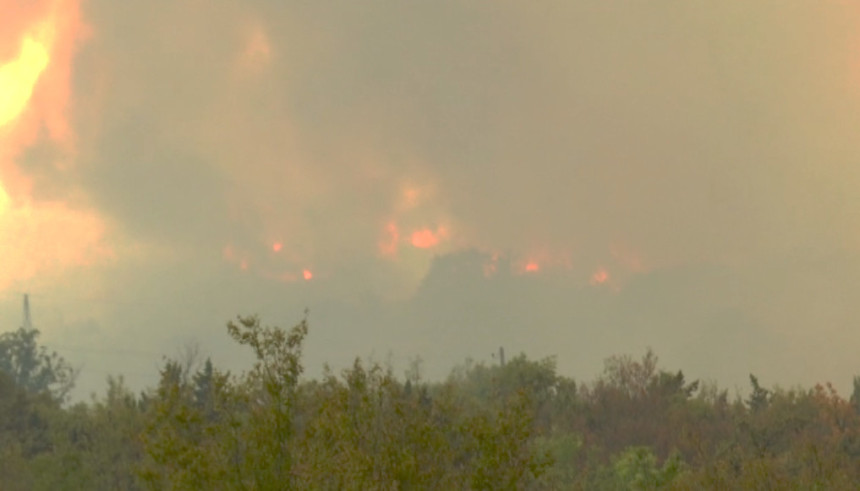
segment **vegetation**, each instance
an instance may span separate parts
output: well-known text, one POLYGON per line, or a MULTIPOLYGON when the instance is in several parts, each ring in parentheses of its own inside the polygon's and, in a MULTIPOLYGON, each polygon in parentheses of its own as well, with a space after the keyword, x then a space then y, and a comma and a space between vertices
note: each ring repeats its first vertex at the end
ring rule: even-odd
POLYGON ((860 378, 855 378, 855 392, 847 401, 828 385, 805 389, 765 388, 753 374, 749 397, 730 400, 726 391, 659 368, 657 357, 649 351, 640 360, 625 356, 608 358, 603 374, 591 383, 578 383, 557 373, 554 359, 533 361, 520 354, 501 366, 466 362, 441 383, 422 380, 418 361, 401 377, 385 366, 356 359, 351 368, 313 380, 302 377, 302 344, 308 332, 307 319, 289 330, 263 325, 257 317, 240 317, 228 324, 228 335, 253 351, 257 362, 242 374, 224 373, 207 360, 199 368, 189 360, 164 360, 158 386, 134 395, 120 378, 109 378, 106 394, 87 403, 69 404, 64 400, 74 376, 67 362, 37 345, 38 331, 19 330, 0 337, 0 481, 3 489, 630 489, 851 489, 860 483, 860 378))

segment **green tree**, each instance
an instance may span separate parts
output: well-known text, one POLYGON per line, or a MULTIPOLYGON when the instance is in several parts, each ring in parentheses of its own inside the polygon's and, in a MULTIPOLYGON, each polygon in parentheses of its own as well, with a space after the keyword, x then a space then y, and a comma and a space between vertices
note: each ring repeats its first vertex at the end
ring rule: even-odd
POLYGON ((0 370, 8 374, 17 386, 34 393, 48 393, 57 400, 63 401, 73 387, 77 373, 65 360, 55 352, 50 352, 45 346, 41 346, 36 342, 40 333, 37 329, 21 327, 17 330, 0 335, 0 370))
POLYGON ((766 408, 770 401, 771 392, 760 385, 757 377, 750 373, 749 377, 752 388, 752 392, 746 402, 748 407, 754 412, 766 408))

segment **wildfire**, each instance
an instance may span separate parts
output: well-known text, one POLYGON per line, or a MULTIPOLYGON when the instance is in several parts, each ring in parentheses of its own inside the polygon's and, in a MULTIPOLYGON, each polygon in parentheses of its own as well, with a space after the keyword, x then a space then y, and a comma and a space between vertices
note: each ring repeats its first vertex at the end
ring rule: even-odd
POLYGON ((48 65, 49 59, 48 51, 45 46, 31 37, 25 37, 23 41, 17 58, 0 66, 0 127, 6 126, 13 121, 23 112, 31 98, 37 81, 48 65))
POLYGON ((525 272, 536 272, 540 270, 540 266, 537 262, 533 261, 528 261, 524 267, 525 272))
POLYGON ((272 244, 272 248, 273 252, 278 252, 282 250, 283 244, 280 242, 275 242, 272 244))
POLYGON ((410 242, 414 247, 422 249, 433 248, 440 244, 441 241, 448 238, 448 232, 447 228, 443 226, 439 226, 435 231, 429 228, 423 228, 416 230, 412 233, 410 242))
POLYGON ((313 277, 313 273, 308 269, 304 269, 303 272, 303 278, 307 281, 311 280, 313 277))
POLYGON ((610 277, 608 272, 604 268, 600 268, 591 276, 590 283, 593 285, 598 285, 606 283, 610 277))
POLYGON ((3 52, 7 59, 0 59, 0 248, 4 256, 0 264, 0 288, 43 272, 60 271, 69 266, 91 264, 97 257, 110 257, 112 253, 103 243, 104 223, 95 213, 70 208, 66 203, 37 201, 32 198, 30 178, 18 168, 16 159, 25 149, 47 138, 72 155, 74 148, 67 122, 66 113, 70 96, 72 53, 83 29, 77 0, 55 0, 50 2, 18 2, 4 2, 0 19, 0 45, 11 49, 3 52))
POLYGON ((411 236, 411 244, 417 248, 430 248, 438 245, 440 240, 439 236, 430 229, 424 228, 425 229, 416 230, 411 236))

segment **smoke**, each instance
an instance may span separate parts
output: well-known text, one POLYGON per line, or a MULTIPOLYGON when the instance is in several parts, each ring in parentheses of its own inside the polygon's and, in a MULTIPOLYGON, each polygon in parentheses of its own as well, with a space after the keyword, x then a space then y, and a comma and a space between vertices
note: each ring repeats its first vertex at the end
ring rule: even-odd
MULTIPOLYGON (((94 0, 82 4, 74 54, 69 51, 67 88, 68 138, 53 137, 47 122, 10 160, 1 182, 11 195, 69 208, 86 217, 62 237, 89 230, 69 258, 19 274, 6 291, 42 290, 45 302, 68 298, 74 280, 88 286, 79 305, 58 307, 56 342, 70 344, 78 331, 99 332, 121 346, 140 345, 154 352, 188 338, 207 339, 233 314, 255 311, 287 324, 309 306, 322 343, 308 352, 314 362, 389 350, 403 357, 425 352, 440 367, 505 345, 537 355, 559 353, 561 368, 578 374, 599 368, 600 358, 621 351, 640 351, 650 344, 669 361, 731 383, 742 383, 748 370, 805 381, 852 375, 853 307, 857 268, 858 148, 858 8, 850 4, 728 1, 710 5, 580 3, 438 2, 419 5, 363 4, 352 2, 202 2, 191 0, 141 5, 94 0), (819 369, 800 373, 798 358, 819 369)), ((13 58, 27 24, 17 12, 1 25, 0 60, 13 58)), ((40 84, 33 94, 38 107, 56 108, 40 84)), ((206 348, 230 360, 229 349, 214 342, 206 348)), ((15 234, 43 238, 47 233, 19 231, 15 234)))

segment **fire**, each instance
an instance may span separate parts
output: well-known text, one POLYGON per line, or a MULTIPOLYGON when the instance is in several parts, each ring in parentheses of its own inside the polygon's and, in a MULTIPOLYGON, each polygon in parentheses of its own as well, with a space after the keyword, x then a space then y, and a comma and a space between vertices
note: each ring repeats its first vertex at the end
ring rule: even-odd
POLYGON ((600 268, 591 276, 590 283, 593 285, 598 285, 606 283, 610 277, 608 272, 604 268, 600 268))
POLYGON ((283 244, 280 242, 275 242, 272 244, 272 248, 273 252, 278 252, 282 250, 283 244))
POLYGON ((525 265, 524 270, 527 272, 536 272, 540 270, 540 266, 537 262, 533 261, 530 261, 525 265))
POLYGON ((448 238, 448 231, 446 227, 440 226, 434 231, 429 228, 424 228, 414 231, 411 236, 411 243, 414 247, 423 249, 435 247, 444 239, 448 238))
POLYGON ((30 179, 17 166, 16 157, 28 148, 47 138, 63 149, 69 158, 74 158, 74 143, 67 121, 67 110, 71 92, 71 69, 74 49, 84 29, 80 21, 78 0, 54 0, 46 2, 4 2, 0 19, 0 46, 11 48, 3 52, 7 59, 0 59, 0 248, 4 256, 0 264, 0 290, 18 280, 24 280, 39 274, 61 271, 70 266, 86 266, 98 259, 110 258, 113 252, 104 243, 105 225, 94 212, 76 209, 63 202, 45 202, 32 199, 30 179))
POLYGON ((426 228, 415 231, 411 236, 411 242, 414 247, 419 248, 430 248, 438 245, 440 240, 436 233, 429 229, 426 228))
POLYGON ((308 269, 304 269, 303 272, 303 278, 308 281, 312 279, 313 277, 313 273, 308 269))
POLYGON ((23 112, 32 96, 34 88, 40 76, 48 66, 49 56, 47 48, 32 37, 26 37, 22 42, 17 58, 0 66, 0 127, 6 126, 13 121, 23 112))

